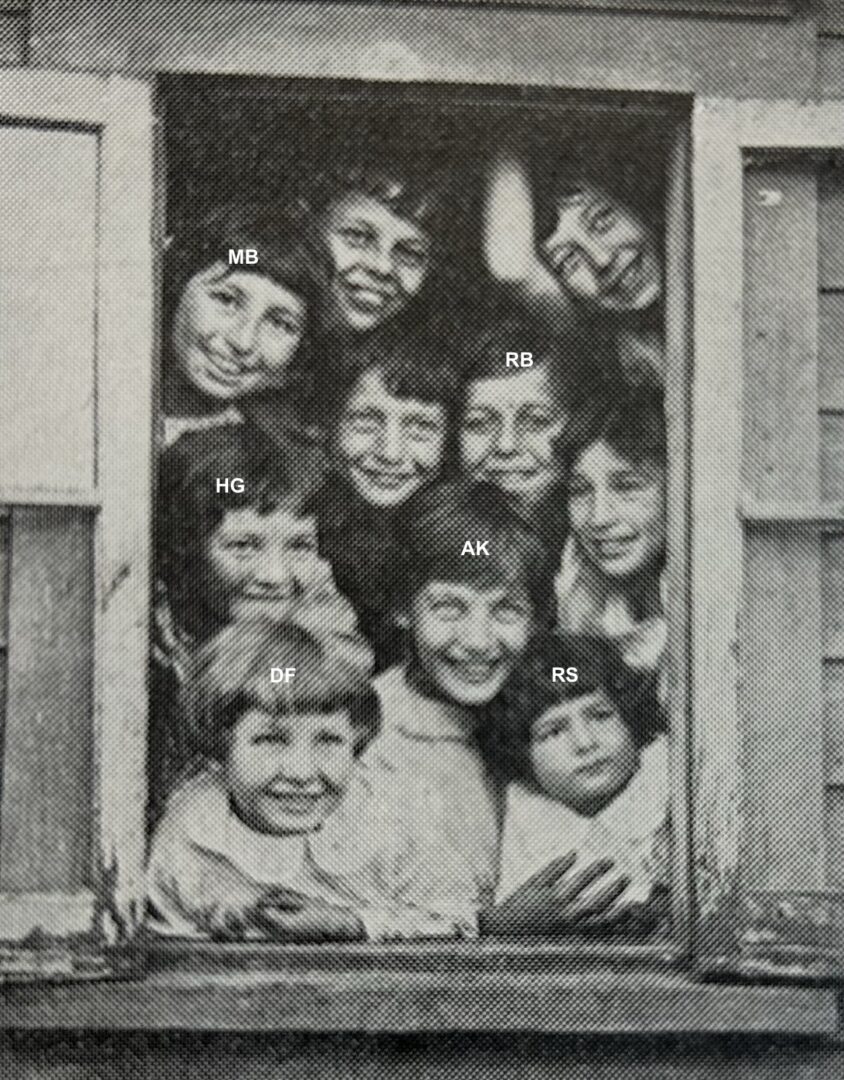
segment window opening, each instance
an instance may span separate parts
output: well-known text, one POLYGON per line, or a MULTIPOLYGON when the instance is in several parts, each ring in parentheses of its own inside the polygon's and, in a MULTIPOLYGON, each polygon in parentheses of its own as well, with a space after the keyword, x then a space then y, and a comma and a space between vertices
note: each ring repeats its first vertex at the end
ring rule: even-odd
POLYGON ((420 92, 397 103, 377 88, 184 78, 160 83, 166 122, 167 199, 160 455, 155 517, 156 601, 151 665, 150 926, 167 938, 309 942, 446 938, 660 940, 670 931, 670 837, 665 657, 666 437, 664 411, 664 177, 678 114, 656 108, 613 109, 606 101, 484 100, 481 92, 456 106, 420 92))

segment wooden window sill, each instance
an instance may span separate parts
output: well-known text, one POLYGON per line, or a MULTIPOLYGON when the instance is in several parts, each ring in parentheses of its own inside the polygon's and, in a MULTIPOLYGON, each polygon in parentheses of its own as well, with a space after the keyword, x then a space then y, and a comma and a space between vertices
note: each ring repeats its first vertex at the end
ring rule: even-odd
POLYGON ((446 1030, 629 1033, 770 1033, 829 1036, 837 1031, 836 992, 832 989, 696 983, 668 955, 648 948, 581 949, 556 945, 505 945, 487 942, 445 945, 303 947, 281 946, 164 945, 153 948, 146 977, 136 981, 17 985, 0 989, 0 1027, 24 1029, 422 1032, 446 1030))

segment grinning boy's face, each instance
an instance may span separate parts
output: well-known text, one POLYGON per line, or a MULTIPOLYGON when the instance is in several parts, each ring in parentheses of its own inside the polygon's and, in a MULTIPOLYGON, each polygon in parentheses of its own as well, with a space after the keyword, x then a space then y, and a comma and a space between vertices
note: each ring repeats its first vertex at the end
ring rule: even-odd
POLYGON ((584 815, 596 814, 627 786, 638 768, 639 753, 629 729, 615 706, 603 691, 599 690, 580 697, 564 701, 542 713, 531 726, 529 753, 533 777, 543 793, 584 815))
POLYGON ((426 233, 412 221, 396 214, 378 199, 360 192, 350 192, 331 205, 325 214, 323 232, 332 262, 333 274, 329 292, 329 317, 356 332, 367 331, 397 315, 422 288, 430 262, 430 241, 426 233))
POLYGON ((301 713, 278 716, 253 707, 242 715, 231 733, 225 769, 227 788, 238 815, 251 829, 266 833, 303 833, 315 830, 336 807, 349 781, 354 764, 354 731, 347 710, 330 713, 301 713))
POLYGON ((276 620, 288 618, 294 605, 304 598, 335 590, 331 567, 318 553, 316 521, 311 517, 299 516, 282 506, 264 514, 251 507, 229 510, 208 540, 206 558, 211 578, 210 586, 215 606, 231 620, 265 617, 276 620))
POLYGON ((483 588, 458 582, 431 580, 417 592, 411 604, 409 624, 415 660, 425 677, 442 696, 462 705, 475 706, 488 703, 497 695, 527 643, 532 621, 532 609, 527 592, 519 586, 483 588))
POLYGON ((446 434, 446 415, 443 405, 392 395, 385 385, 381 372, 375 367, 361 374, 340 416, 337 450, 347 477, 361 497, 373 506, 394 507, 404 502, 412 493, 437 474, 442 463, 446 434))
POLYGON ((561 477, 552 451, 554 440, 561 435, 567 417, 553 398, 547 364, 540 363, 535 367, 497 378, 477 379, 469 387, 460 428, 460 453, 462 469, 472 480, 492 482, 527 508, 531 510, 561 477))
POLYGON ((622 579, 652 568, 663 552, 665 525, 665 469, 656 463, 634 463, 618 454, 603 440, 591 445, 578 457, 571 474, 569 486, 569 511, 571 527, 583 553, 607 577, 622 579))
POLYGON ((189 280, 181 296, 173 323, 173 350, 182 373, 200 393, 221 402, 231 401, 278 386, 301 341, 305 320, 305 303, 299 296, 267 276, 236 270, 231 273, 222 261, 203 270, 189 280))
POLYGON ((579 190, 560 200, 554 232, 541 244, 542 255, 565 289, 580 299, 605 310, 614 312, 644 310, 659 298, 661 291, 661 265, 653 231, 629 208, 620 203, 597 185, 583 184, 579 190))

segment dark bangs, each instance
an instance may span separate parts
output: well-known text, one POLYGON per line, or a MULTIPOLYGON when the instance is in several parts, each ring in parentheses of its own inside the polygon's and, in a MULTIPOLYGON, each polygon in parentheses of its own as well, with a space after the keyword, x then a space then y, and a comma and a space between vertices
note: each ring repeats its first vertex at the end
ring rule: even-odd
POLYGON ((619 380, 611 394, 602 394, 600 399, 593 399, 579 408, 572 417, 556 450, 567 474, 574 468, 578 459, 590 446, 603 441, 618 455, 636 465, 651 463, 664 468, 667 460, 666 429, 662 390, 650 384, 630 385, 619 380))
POLYGON ((542 620, 551 609, 556 562, 536 531, 518 514, 507 497, 495 485, 471 482, 460 479, 431 485, 412 496, 401 510, 397 524, 397 553, 393 590, 396 606, 406 609, 417 591, 433 580, 459 581, 484 587, 520 586, 526 590, 536 618, 542 620), (487 542, 488 555, 461 555, 467 540, 487 542))
POLYGON ((596 636, 543 633, 533 638, 490 711, 489 721, 480 734, 484 753, 497 774, 508 780, 516 779, 526 783, 532 783, 529 752, 532 725, 544 712, 564 702, 578 699, 600 691, 607 695, 630 731, 636 745, 641 748, 665 730, 665 717, 656 695, 655 674, 634 671, 625 665, 618 647, 607 639, 596 636), (552 668, 577 669, 577 680, 573 682, 552 682, 552 668))

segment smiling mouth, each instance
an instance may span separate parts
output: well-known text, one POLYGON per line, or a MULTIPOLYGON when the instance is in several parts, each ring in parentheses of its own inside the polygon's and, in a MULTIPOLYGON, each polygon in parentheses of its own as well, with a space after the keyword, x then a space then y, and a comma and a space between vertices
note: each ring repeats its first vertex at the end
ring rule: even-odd
POLYGON ((641 285, 641 278, 642 256, 640 252, 636 251, 621 256, 617 259, 610 276, 605 281, 605 292, 624 295, 637 292, 641 285))
POLYGON ((459 677, 460 681, 472 685, 479 686, 488 683, 495 675, 500 665, 499 661, 488 662, 482 661, 451 661, 449 664, 453 672, 459 677))
POLYGON ((322 795, 312 795, 288 793, 282 793, 267 791, 265 796, 270 799, 281 809, 294 816, 307 816, 317 809, 323 797, 322 795))
POLYGON ((610 559, 623 557, 630 552, 635 542, 636 538, 632 537, 618 540, 598 540, 594 541, 597 552, 602 558, 610 559))
POLYGON ((415 478, 416 473, 393 473, 369 470, 358 466, 356 472, 369 484, 383 490, 392 491, 400 489, 415 478))
POLYGON ((373 312, 381 310, 395 299, 395 293, 375 288, 344 283, 342 287, 345 294, 353 306, 361 310, 373 312))
POLYGON ((600 759, 582 765, 576 768, 575 772, 580 775, 590 777, 595 777, 600 775, 606 771, 609 763, 606 759, 600 759))
POLYGON ((535 479, 539 475, 540 470, 536 468, 488 468, 485 471, 487 477, 493 482, 501 485, 509 483, 514 484, 522 484, 527 483, 535 479))

